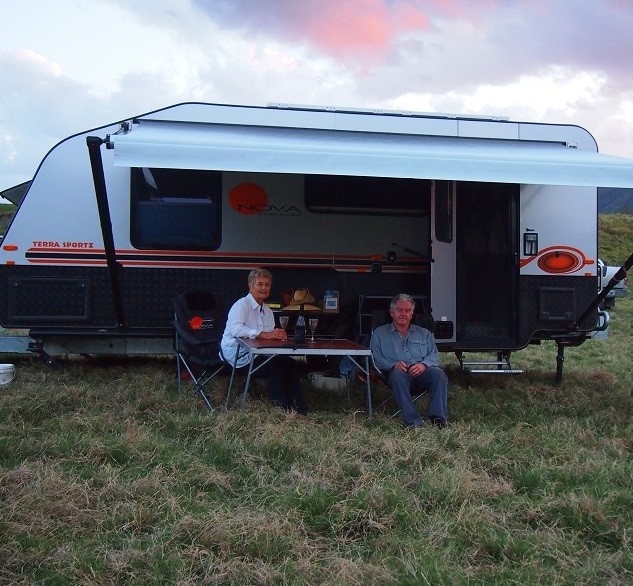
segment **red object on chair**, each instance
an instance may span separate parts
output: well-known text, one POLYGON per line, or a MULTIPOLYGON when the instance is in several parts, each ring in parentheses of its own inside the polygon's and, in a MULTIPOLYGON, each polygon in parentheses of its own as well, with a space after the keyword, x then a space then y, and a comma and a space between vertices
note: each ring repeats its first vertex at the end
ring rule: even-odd
POLYGON ((203 319, 199 316, 194 316, 189 320, 189 324, 192 330, 198 330, 202 328, 203 323, 203 319))

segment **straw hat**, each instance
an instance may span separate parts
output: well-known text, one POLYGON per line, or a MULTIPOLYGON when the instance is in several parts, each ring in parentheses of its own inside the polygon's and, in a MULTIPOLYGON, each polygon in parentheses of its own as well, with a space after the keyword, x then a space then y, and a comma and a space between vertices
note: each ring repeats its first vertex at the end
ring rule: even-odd
POLYGON ((296 289, 290 304, 283 308, 283 310, 301 310, 302 305, 304 311, 321 311, 319 307, 314 305, 315 301, 314 297, 307 288, 296 289))

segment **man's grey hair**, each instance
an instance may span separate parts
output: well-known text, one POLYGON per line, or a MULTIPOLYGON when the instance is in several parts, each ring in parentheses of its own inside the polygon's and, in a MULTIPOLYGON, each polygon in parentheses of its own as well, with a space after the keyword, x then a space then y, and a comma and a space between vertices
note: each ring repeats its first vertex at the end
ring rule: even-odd
POLYGON ((272 273, 266 269, 262 268, 256 268, 251 270, 248 276, 248 284, 250 285, 256 281, 257 279, 261 277, 269 279, 272 281, 272 273))
POLYGON ((404 293, 399 293, 393 297, 390 303, 390 310, 394 310, 398 301, 407 301, 411 303, 414 310, 416 303, 412 296, 404 293))

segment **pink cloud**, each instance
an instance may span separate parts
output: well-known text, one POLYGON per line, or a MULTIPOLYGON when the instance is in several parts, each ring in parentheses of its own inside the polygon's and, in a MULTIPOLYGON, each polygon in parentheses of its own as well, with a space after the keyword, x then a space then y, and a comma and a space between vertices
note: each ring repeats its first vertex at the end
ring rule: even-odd
POLYGON ((328 3, 320 5, 318 10, 310 10, 310 18, 303 22, 303 33, 316 45, 330 53, 340 54, 361 49, 383 50, 397 34, 404 31, 429 28, 429 18, 422 10, 405 1, 387 2, 383 0, 367 0, 362 3, 351 0, 341 0, 336 3, 328 3))
POLYGON ((236 28, 290 39, 295 42, 307 41, 325 52, 339 56, 349 53, 359 53, 367 52, 373 57, 391 44, 394 38, 407 31, 431 29, 429 13, 454 10, 454 0, 433 0, 422 2, 418 0, 304 0, 232 0, 228 2, 210 4, 204 0, 191 0, 217 22, 236 28))

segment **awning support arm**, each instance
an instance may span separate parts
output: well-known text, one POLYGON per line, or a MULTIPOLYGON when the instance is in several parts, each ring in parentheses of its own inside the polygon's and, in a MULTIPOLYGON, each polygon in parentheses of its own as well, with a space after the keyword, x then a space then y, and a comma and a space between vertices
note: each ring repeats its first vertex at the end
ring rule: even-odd
POLYGON ((117 327, 125 327, 125 321, 119 275, 122 267, 116 260, 116 256, 105 179, 100 147, 105 141, 99 137, 88 136, 86 140, 88 148, 98 209, 106 259, 117 323, 117 327))

